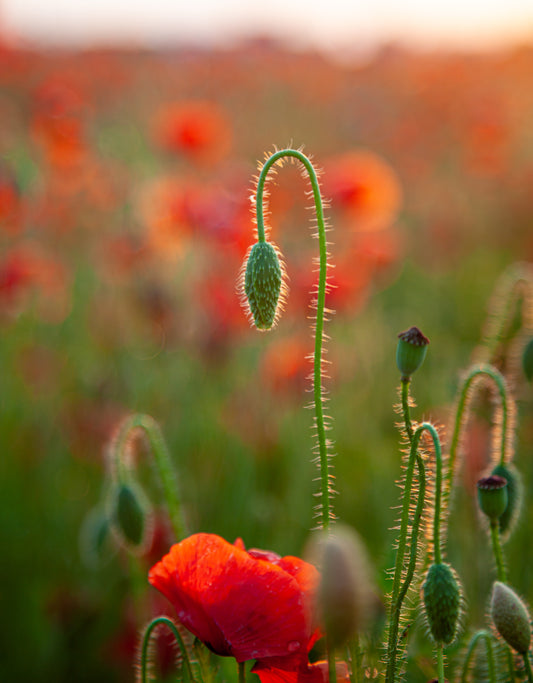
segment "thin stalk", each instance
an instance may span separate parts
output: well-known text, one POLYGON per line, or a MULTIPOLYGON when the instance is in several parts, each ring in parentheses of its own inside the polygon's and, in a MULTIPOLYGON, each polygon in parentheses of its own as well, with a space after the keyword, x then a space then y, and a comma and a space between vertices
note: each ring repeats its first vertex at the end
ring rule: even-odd
POLYGON ((492 637, 490 633, 484 630, 482 630, 475 633, 469 644, 462 669, 460 683, 468 683, 467 678, 471 661, 476 647, 479 641, 482 640, 485 642, 487 661, 488 675, 488 683, 496 683, 496 674, 493 649, 492 644, 492 637))
POLYGON ((467 406, 470 401, 470 388, 474 381, 482 376, 489 378, 495 386, 499 395, 502 413, 499 465, 506 464, 510 411, 505 380, 497 369, 489 365, 480 365, 471 369, 465 378, 460 390, 455 417, 454 428, 450 444, 449 457, 449 465, 446 477, 444 481, 444 498, 443 503, 445 510, 449 509, 449 499, 453 482, 456 477, 459 464, 457 456, 461 433, 464 423, 465 414, 467 406))
POLYGON ((348 652, 351 663, 350 679, 351 683, 361 683, 363 675, 363 658, 358 636, 356 634, 350 641, 348 645, 348 652))
POLYGON ((154 630, 157 626, 164 625, 168 627, 175 638, 181 652, 183 664, 186 670, 190 683, 196 683, 194 678, 187 650, 183 640, 175 624, 169 618, 161 616, 152 620, 145 630, 141 645, 141 683, 148 683, 148 674, 147 669, 149 644, 154 630))
POLYGON ((444 658, 443 647, 442 643, 436 645, 437 661, 437 665, 438 683, 445 683, 444 670, 444 658))
POLYGON ((522 655, 524 662, 525 668, 527 676, 528 683, 533 683, 533 674, 530 661, 529 658, 529 653, 525 653, 522 655))
POLYGON ((245 683, 246 679, 246 675, 245 662, 239 662, 238 665, 238 682, 241 683, 245 683))
POLYGON ((319 276, 316 306, 315 338, 313 375, 313 390, 320 469, 321 493, 321 525, 325 530, 329 529, 332 515, 330 496, 331 492, 327 442, 323 408, 322 361, 324 334, 325 306, 327 267, 327 251, 326 228, 321 194, 316 172, 310 160, 300 150, 290 149, 283 149, 272 154, 264 164, 259 175, 256 193, 256 216, 258 241, 262 242, 266 241, 264 219, 264 191, 267 175, 272 166, 282 159, 287 157, 296 159, 302 163, 308 174, 314 200, 319 246, 319 276))
POLYGON ((413 429, 410 414, 410 401, 409 396, 410 378, 401 378, 401 399, 403 419, 405 428, 409 443, 411 443, 413 438, 413 429))
POLYGON ((116 469, 117 477, 122 481, 127 480, 129 469, 125 456, 127 444, 132 432, 137 429, 141 429, 146 433, 162 487, 163 493, 172 527, 177 540, 180 540, 186 536, 186 531, 182 516, 181 504, 179 499, 177 481, 168 449, 160 428, 156 421, 148 415, 142 414, 134 414, 123 421, 119 429, 116 441, 112 444, 111 457, 116 469))
POLYGON ((500 539, 499 521, 497 520, 491 520, 490 525, 490 529, 491 541, 496 564, 498 581, 503 583, 507 583, 507 576, 503 554, 500 539))

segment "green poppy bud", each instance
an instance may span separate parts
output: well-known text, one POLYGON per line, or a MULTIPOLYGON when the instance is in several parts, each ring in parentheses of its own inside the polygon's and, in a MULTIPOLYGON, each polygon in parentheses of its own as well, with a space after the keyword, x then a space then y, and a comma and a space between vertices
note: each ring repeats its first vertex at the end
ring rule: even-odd
POLYGON ((348 527, 337 524, 331 531, 325 531, 315 536, 309 550, 309 559, 320 568, 321 577, 316 598, 316 606, 319 619, 328 636, 329 642, 332 648, 338 648, 347 642, 350 637, 364 627, 374 606, 375 596, 370 577, 366 550, 355 531, 348 527))
POLYGON ((241 276, 241 284, 250 313, 256 327, 261 330, 269 330, 275 323, 279 315, 280 304, 283 300, 284 292, 283 283, 284 273, 277 249, 271 242, 257 242, 251 249, 248 256, 244 272, 241 276))
POLYGON ((505 511, 508 503, 507 484, 507 480, 500 476, 493 475, 480 479, 477 483, 478 497, 478 501, 480 508, 485 515, 492 521, 498 520, 505 511))
POLYGON ((502 534, 502 540, 508 540, 511 533, 519 516, 522 504, 522 484, 521 477, 515 467, 509 464, 503 465, 499 464, 493 468, 491 474, 496 476, 503 477, 507 482, 507 505, 503 513, 499 518, 500 533, 502 534))
POLYGON ((448 644, 453 641, 457 632, 460 611, 461 597, 459 585, 453 571, 450 566, 444 563, 434 563, 429 568, 422 588, 425 611, 431 635, 436 643, 448 644))
POLYGON ((116 487, 114 494, 113 501, 112 517, 115 529, 118 533, 119 537, 126 545, 138 548, 143 544, 146 528, 146 520, 147 514, 146 505, 141 491, 135 486, 128 483, 122 483, 116 487))
POLYGON ((531 338, 525 346, 522 355, 522 365, 525 376, 530 383, 533 379, 533 338, 531 338))
POLYGON ((396 361, 403 380, 408 380, 412 375, 421 365, 425 358, 429 341, 417 327, 411 327, 410 329, 399 334, 396 355, 396 361))
POLYGON ((500 582, 494 582, 491 603, 491 616, 497 630, 503 639, 515 650, 520 654, 526 654, 529 649, 531 638, 531 629, 529 613, 524 603, 510 587, 500 582))

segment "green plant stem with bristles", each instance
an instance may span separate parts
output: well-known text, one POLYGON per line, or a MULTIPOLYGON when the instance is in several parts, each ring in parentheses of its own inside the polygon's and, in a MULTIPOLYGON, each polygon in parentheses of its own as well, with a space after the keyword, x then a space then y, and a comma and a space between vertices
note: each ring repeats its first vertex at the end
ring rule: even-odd
POLYGON ((423 432, 428 431, 431 435, 433 440, 436 460, 435 505, 433 529, 435 562, 441 562, 440 506, 442 483, 442 455, 439 437, 436 429, 431 423, 423 422, 413 433, 404 485, 404 493, 400 526, 400 531, 391 598, 391 610, 387 651, 387 668, 386 679, 387 683, 394 683, 396 675, 396 661, 397 657, 399 624, 403 601, 413 577, 416 566, 418 547, 418 532, 424 506, 425 488, 425 470, 423 461, 418 452, 418 445, 423 432), (415 461, 417 462, 419 473, 418 499, 411 530, 410 559, 403 583, 400 587, 406 547, 414 468, 415 461))
POLYGON ((528 683, 533 683, 533 674, 530 661, 529 658, 529 653, 525 653, 522 655, 524 662, 525 668, 527 676, 528 683))
POLYGON ((499 464, 502 465, 506 464, 507 454, 507 445, 509 418, 509 412, 507 390, 505 380, 497 369, 489 365, 479 365, 471 369, 463 381, 460 391, 455 418, 454 428, 450 444, 449 457, 449 465, 444 484, 444 508, 448 510, 449 498, 453 482, 456 476, 459 462, 457 456, 461 432, 464 422, 465 413, 470 397, 469 391, 473 381, 483 376, 490 379, 496 387, 499 394, 502 414, 500 453, 499 464))
POLYGON ((497 571, 498 582, 507 583, 507 575, 506 570, 500 538, 500 529, 498 519, 494 520, 491 520, 490 525, 491 542, 493 550, 497 571))
POLYGON ((461 675, 460 683, 468 683, 467 679, 470 663, 477 645, 480 640, 485 641, 487 663, 488 683, 496 683, 496 673, 494 659, 494 654, 492 644, 492 635, 487 631, 481 630, 476 632, 470 641, 463 664, 461 675))
POLYGON ((362 665, 362 652, 358 637, 356 634, 350 641, 347 648, 349 657, 348 658, 351 663, 350 679, 351 683, 361 683, 363 674, 362 665))
POLYGON ((119 481, 127 480, 129 468, 125 458, 127 444, 132 432, 137 429, 143 430, 147 436, 160 479, 173 531, 178 541, 186 537, 186 531, 182 516, 181 506, 178 494, 177 482, 169 452, 159 426, 153 418, 144 414, 133 414, 124 420, 120 426, 117 437, 112 446, 111 456, 119 481))
POLYGON ((256 213, 258 242, 265 242, 264 207, 264 191, 266 179, 269 171, 276 163, 285 158, 294 158, 303 164, 308 174, 312 190, 316 213, 319 247, 319 276, 317 296, 313 381, 315 419, 319 452, 321 487, 321 525, 325 530, 329 529, 332 514, 330 496, 330 481, 326 434, 323 409, 322 378, 322 360, 324 329, 325 303, 327 267, 327 251, 326 230, 321 193, 316 172, 310 160, 301 151, 293 149, 283 149, 272 154, 263 165, 259 175, 256 194, 256 213))
POLYGON ((410 401, 409 396, 410 378, 401 378, 401 401, 403 418, 405 430, 410 444, 412 442, 413 434, 413 430, 410 415, 410 401))
MULTIPOLYGON (((330 495, 330 469, 323 406, 322 371, 322 362, 324 335, 325 304, 327 277, 327 251, 326 228, 321 194, 316 172, 310 160, 301 151, 293 149, 284 149, 271 154, 262 167, 258 179, 256 195, 256 217, 258 242, 265 242, 264 207, 264 189, 267 176, 273 165, 285 158, 295 158, 306 168, 311 186, 315 207, 319 248, 319 275, 316 305, 315 338, 313 369, 313 393, 315 413, 315 425, 318 445, 321 488, 321 526, 325 531, 329 531, 332 514, 330 495)), ((335 653, 328 647, 327 652, 329 679, 330 683, 336 683, 335 653)))
POLYGON ((141 683, 149 683, 147 667, 148 659, 148 651, 151 637, 155 628, 161 625, 167 626, 172 633, 179 647, 181 653, 183 665, 185 667, 190 682, 195 683, 195 679, 193 673, 187 650, 183 640, 175 624, 167 617, 162 616, 154 619, 145 630, 141 645, 141 683))
POLYGON ((437 662, 437 667, 438 683, 445 683, 444 670, 444 658, 443 647, 442 643, 436 644, 437 662))

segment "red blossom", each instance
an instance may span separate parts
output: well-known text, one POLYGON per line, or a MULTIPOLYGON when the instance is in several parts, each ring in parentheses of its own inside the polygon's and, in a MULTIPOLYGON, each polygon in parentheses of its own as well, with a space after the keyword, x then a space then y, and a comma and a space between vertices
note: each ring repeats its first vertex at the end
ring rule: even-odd
POLYGON ((246 550, 240 539, 233 545, 216 535, 201 533, 192 536, 173 546, 168 554, 152 568, 149 574, 149 582, 166 596, 174 606, 182 624, 216 654, 235 657, 238 662, 255 659, 272 664, 275 669, 297 671, 308 667, 307 652, 319 634, 314 627, 311 616, 310 601, 316 587, 319 575, 315 567, 296 557, 281 557, 269 551, 246 550))

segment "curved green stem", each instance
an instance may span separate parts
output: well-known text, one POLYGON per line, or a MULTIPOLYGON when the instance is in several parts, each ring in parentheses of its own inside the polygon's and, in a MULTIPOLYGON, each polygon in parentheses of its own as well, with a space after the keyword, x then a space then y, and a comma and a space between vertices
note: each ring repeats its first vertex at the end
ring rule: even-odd
POLYGON ((158 424, 151 416, 143 414, 134 414, 125 419, 120 426, 116 437, 111 446, 110 456, 116 469, 116 475, 120 481, 127 480, 129 468, 126 457, 127 453, 127 445, 133 431, 140 428, 146 433, 161 482, 164 495, 172 527, 177 540, 184 538, 186 534, 185 526, 183 522, 176 478, 168 449, 158 424))
POLYGON ((425 492, 426 484, 424 463, 418 452, 418 445, 423 432, 428 431, 433 439, 436 462, 435 505, 433 531, 435 562, 441 562, 440 506, 442 483, 442 457, 440 441, 436 428, 430 423, 424 422, 414 431, 411 445, 404 486, 404 494, 400 532, 391 599, 391 611, 387 655, 387 672, 386 679, 387 683, 394 683, 396 674, 396 662, 398 646, 398 635, 402 604, 415 572, 418 548, 418 533, 425 502, 425 492), (415 459, 419 472, 419 485, 417 506, 411 528, 410 559, 406 574, 402 585, 400 585, 407 542, 407 532, 409 524, 409 514, 414 465, 415 459))
POLYGON ((326 228, 323 209, 323 204, 316 172, 310 160, 300 150, 290 149, 283 149, 272 154, 264 164, 259 175, 256 194, 256 216, 258 241, 265 242, 264 209, 264 191, 267 175, 272 166, 284 158, 294 158, 303 164, 308 174, 312 190, 315 206, 319 245, 319 276, 316 306, 315 341, 314 354, 313 387, 315 414, 315 423, 317 434, 320 469, 321 489, 321 524, 324 529, 328 530, 332 518, 330 478, 330 470, 323 407, 322 372, 322 362, 324 331, 326 285, 327 269, 327 251, 326 228))
POLYGON ((462 668, 460 683, 467 683, 467 679, 470 663, 477 645, 480 640, 485 641, 486 653, 487 657, 488 679, 489 683, 496 683, 496 674, 493 649, 492 644, 492 637, 489 631, 481 630, 476 632, 470 641, 462 668))
POLYGON ((190 683, 195 683, 195 679, 193 675, 192 669, 187 650, 183 640, 175 624, 169 618, 161 616, 152 620, 145 630, 141 645, 141 683, 148 683, 148 675, 147 668, 149 643, 154 630, 157 626, 164 625, 168 627, 175 638, 181 652, 183 664, 185 666, 190 683))
POLYGON ((507 452, 510 411, 506 384, 503 376, 497 369, 489 365, 482 365, 471 368, 464 380, 460 390, 455 419, 454 428, 450 444, 448 471, 444 483, 444 509, 448 509, 452 485, 457 475, 459 464, 457 456, 461 433, 464 423, 466 410, 471 398, 470 389, 474 381, 484 376, 492 381, 498 391, 502 413, 500 453, 499 464, 504 465, 508 459, 507 452))

